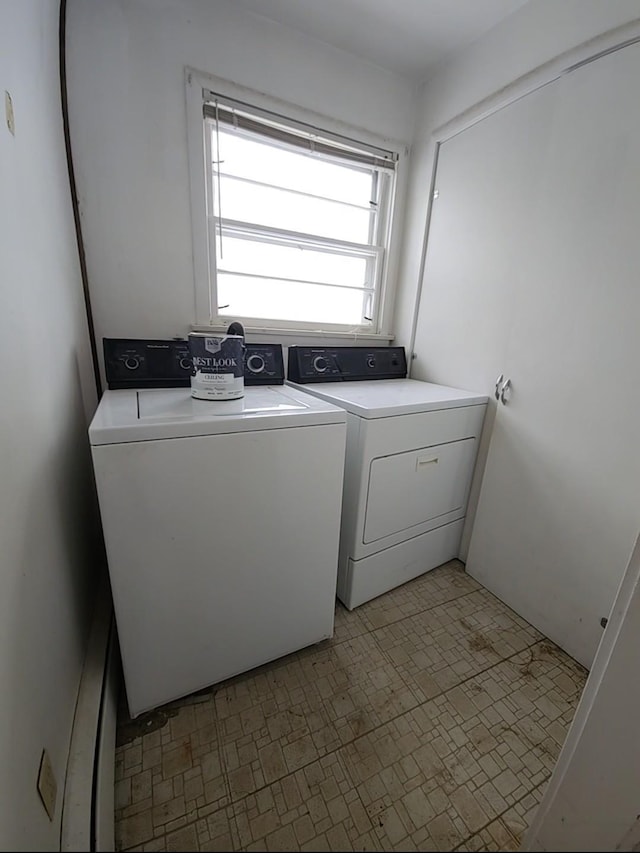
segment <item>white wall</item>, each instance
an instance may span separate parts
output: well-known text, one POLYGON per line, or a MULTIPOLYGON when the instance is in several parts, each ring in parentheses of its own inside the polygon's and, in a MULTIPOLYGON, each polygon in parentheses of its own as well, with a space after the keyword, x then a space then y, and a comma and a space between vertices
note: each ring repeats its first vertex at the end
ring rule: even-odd
POLYGON ((70 0, 68 54, 70 119, 97 336, 164 337, 185 335, 194 319, 194 292, 185 106, 184 66, 223 78, 384 137, 408 141, 413 131, 415 88, 409 81, 326 45, 219 0, 214 3, 195 0, 152 2, 144 0, 70 0))
MULTIPOLYGON (((640 4, 635 0, 530 0, 524 6, 472 45, 443 65, 423 87, 420 96, 412 148, 401 267, 399 275, 399 296, 396 307, 394 326, 396 344, 409 347, 421 281, 424 245, 434 153, 433 135, 435 130, 511 84, 561 55, 605 32, 640 18, 640 4)), ((428 378, 416 373, 414 378, 428 378)))
POLYGON ((0 90, 11 92, 15 114, 15 137, 8 131, 3 112, 0 128, 0 297, 0 460, 0 842, 0 849, 58 850, 64 775, 92 603, 93 576, 99 564, 96 544, 97 522, 87 437, 87 418, 96 403, 63 141, 58 63, 58 0, 0 0, 0 90), (48 749, 58 784, 55 818, 51 823, 38 797, 36 783, 41 751, 48 749))

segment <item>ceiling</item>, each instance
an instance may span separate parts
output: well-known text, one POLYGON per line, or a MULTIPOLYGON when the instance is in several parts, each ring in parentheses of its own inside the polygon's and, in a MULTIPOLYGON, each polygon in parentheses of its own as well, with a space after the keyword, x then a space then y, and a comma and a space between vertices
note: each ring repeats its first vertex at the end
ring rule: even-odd
POLYGON ((234 5, 286 26, 397 73, 421 81, 427 78, 437 64, 450 54, 465 47, 525 4, 526 0, 235 0, 234 5))

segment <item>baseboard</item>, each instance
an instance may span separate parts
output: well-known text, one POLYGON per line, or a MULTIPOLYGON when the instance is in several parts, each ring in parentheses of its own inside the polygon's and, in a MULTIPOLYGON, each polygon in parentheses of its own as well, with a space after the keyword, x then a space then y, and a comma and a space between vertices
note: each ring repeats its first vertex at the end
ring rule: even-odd
POLYGON ((95 845, 93 849, 99 853, 110 853, 115 850, 114 821, 115 756, 118 691, 121 680, 120 673, 121 669, 115 624, 112 618, 109 640, 97 749, 94 782, 93 837, 95 845))
POLYGON ((114 850, 113 807, 113 791, 117 694, 117 650, 111 596, 108 580, 105 576, 98 590, 85 660, 78 693, 64 787, 60 845, 60 851, 73 851, 114 850))

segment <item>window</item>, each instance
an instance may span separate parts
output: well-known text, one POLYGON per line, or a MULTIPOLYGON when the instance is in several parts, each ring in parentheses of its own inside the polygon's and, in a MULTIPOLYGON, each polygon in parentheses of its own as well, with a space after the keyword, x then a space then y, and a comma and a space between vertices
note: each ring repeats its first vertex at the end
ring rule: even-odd
MULTIPOLYGON (((201 89, 200 119, 203 136, 204 171, 198 179, 204 183, 203 205, 206 224, 202 234, 206 252, 195 240, 196 253, 207 256, 199 267, 206 280, 208 317, 200 310, 198 324, 224 324, 237 319, 247 327, 377 333, 382 330, 383 306, 398 152, 348 138, 305 122, 223 94, 201 89)), ((192 193, 199 176, 192 174, 192 193)), ((206 300, 200 296, 201 310, 206 300)))

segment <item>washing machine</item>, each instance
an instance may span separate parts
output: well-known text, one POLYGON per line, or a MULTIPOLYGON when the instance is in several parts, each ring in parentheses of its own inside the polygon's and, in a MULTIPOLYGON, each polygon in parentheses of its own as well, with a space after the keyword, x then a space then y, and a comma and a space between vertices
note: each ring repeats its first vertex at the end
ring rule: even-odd
POLYGON ((193 399, 189 386, 190 369, 188 342, 109 339, 104 346, 109 389, 103 394, 89 430, 129 710, 131 717, 333 636, 339 532, 347 415, 342 408, 283 384, 282 353, 277 347, 248 345, 245 395, 234 412, 216 402, 193 399))
POLYGON ((459 555, 459 548, 487 400, 486 395, 408 378, 405 351, 399 347, 317 347, 288 347, 287 385, 343 408, 347 414, 347 436, 339 554, 337 596, 350 610, 459 555))

